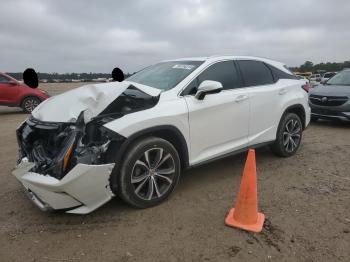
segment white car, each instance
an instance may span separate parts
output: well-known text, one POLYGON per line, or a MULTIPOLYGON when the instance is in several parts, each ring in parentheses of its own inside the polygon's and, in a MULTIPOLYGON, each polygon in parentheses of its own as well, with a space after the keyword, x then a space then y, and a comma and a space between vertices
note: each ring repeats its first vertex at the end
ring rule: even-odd
POLYGON ((326 72, 322 77, 320 82, 321 84, 325 84, 328 80, 337 74, 337 72, 326 72))
POLYGON ((238 56, 215 56, 164 61, 142 70, 122 82, 116 82, 87 85, 50 98, 39 105, 17 131, 20 154, 18 164, 13 173, 23 185, 33 202, 44 210, 59 209, 70 213, 83 214, 91 212, 117 195, 133 206, 143 208, 158 204, 168 197, 178 183, 181 170, 252 148, 268 144, 277 155, 287 157, 295 154, 300 145, 303 131, 311 120, 307 93, 304 89, 305 81, 297 79, 282 63, 262 58, 238 56))
POLYGON ((310 79, 310 84, 315 85, 316 85, 320 82, 322 77, 321 74, 313 74, 312 76, 311 74, 309 81, 310 79))

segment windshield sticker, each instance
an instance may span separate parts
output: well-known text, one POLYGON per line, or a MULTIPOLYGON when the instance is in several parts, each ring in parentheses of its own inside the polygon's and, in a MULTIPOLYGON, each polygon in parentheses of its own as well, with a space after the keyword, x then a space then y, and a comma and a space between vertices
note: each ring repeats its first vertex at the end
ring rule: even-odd
POLYGON ((177 64, 172 67, 173 68, 179 69, 192 70, 195 66, 193 65, 179 64, 177 64))

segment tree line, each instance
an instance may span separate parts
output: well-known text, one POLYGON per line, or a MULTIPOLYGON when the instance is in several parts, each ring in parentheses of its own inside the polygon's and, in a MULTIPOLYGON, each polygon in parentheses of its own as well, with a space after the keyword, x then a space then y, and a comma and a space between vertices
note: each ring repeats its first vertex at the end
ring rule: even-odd
POLYGON ((345 68, 350 68, 350 61, 338 62, 328 62, 324 63, 322 62, 318 64, 314 64, 314 63, 310 61, 306 61, 306 62, 298 67, 293 67, 290 69, 294 72, 315 72, 319 71, 334 72, 343 70, 345 68))

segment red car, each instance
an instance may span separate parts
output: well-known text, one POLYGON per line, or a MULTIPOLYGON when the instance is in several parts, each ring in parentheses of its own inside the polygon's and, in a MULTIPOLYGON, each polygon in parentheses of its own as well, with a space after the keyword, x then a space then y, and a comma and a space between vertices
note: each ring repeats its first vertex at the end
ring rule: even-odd
POLYGON ((0 72, 0 105, 11 106, 16 107, 20 107, 26 112, 32 112, 35 107, 50 96, 44 91, 40 89, 36 88, 31 88, 8 75, 0 72))

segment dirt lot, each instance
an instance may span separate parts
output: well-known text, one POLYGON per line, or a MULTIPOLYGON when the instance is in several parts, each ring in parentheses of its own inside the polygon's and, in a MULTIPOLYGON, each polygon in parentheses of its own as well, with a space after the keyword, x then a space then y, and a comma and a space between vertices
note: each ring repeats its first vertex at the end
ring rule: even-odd
MULTIPOLYGON (((24 194, 16 180, 10 173, 16 161, 17 155, 17 147, 14 133, 16 128, 27 116, 17 109, 0 107, 0 186, 0 261, 350 261, 350 124, 341 124, 322 122, 314 123, 306 130, 301 148, 296 156, 285 159, 277 158, 267 149, 258 149, 257 155, 259 198, 259 208, 267 217, 263 231, 258 235, 226 227, 224 221, 226 213, 233 206, 238 189, 245 158, 243 154, 221 160, 201 167, 186 171, 183 175, 180 183, 171 198, 161 205, 150 209, 138 210, 131 208, 118 199, 113 200, 90 215, 80 216, 61 213, 44 213, 32 204, 24 194)), ((73 86, 68 84, 46 84, 44 88, 54 95, 73 86)))

